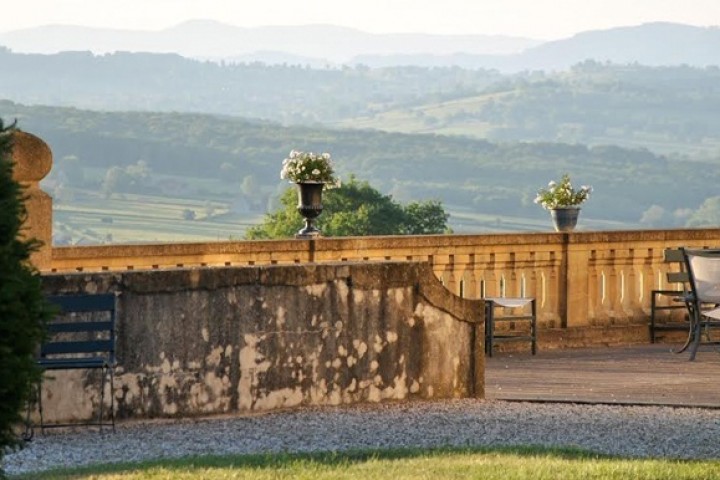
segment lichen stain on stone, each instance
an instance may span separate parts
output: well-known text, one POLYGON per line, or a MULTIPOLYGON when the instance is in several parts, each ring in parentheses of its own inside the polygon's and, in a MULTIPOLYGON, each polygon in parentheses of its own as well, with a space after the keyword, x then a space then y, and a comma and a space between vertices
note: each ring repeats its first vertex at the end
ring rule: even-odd
POLYGON ((381 353, 385 345, 385 343, 382 338, 379 335, 375 335, 375 339, 373 346, 373 350, 377 353, 381 353))
POLYGON ((459 357, 455 356, 453 359, 454 378, 453 379, 453 388, 456 389, 458 388, 459 377, 460 371, 461 362, 459 357))
POLYGON ((241 374, 238 383, 239 407, 242 410, 251 410, 256 400, 254 392, 257 389, 259 382, 258 374, 267 372, 271 366, 271 362, 265 359, 265 356, 256 349, 264 337, 250 334, 244 334, 245 346, 240 349, 239 356, 241 374))
POLYGON ((334 282, 334 286, 336 290, 338 298, 340 302, 343 306, 347 306, 347 301, 350 290, 347 283, 347 279, 342 279, 344 280, 339 280, 334 282))
POLYGON ((202 337, 205 342, 209 342, 209 332, 207 328, 205 327, 204 326, 201 330, 201 335, 202 337))
POLYGON ((270 410, 278 408, 290 407, 300 405, 302 404, 304 397, 302 389, 298 387, 294 388, 285 388, 273 391, 264 396, 257 399, 254 406, 255 410, 270 410))
POLYGON ((230 385, 230 379, 226 376, 219 377, 213 372, 207 372, 203 378, 203 382, 199 383, 193 384, 190 390, 190 403, 196 410, 204 412, 225 411, 229 410, 230 400, 228 392, 230 385))
POLYGON ((356 305, 360 305, 364 303, 365 299, 365 292, 360 290, 353 290, 353 298, 354 302, 356 305))
POLYGON ((192 288, 193 289, 197 288, 200 284, 201 277, 200 273, 200 269, 192 269, 189 273, 189 282, 192 288))
POLYGON ((336 389, 329 393, 328 403, 331 405, 340 405, 342 402, 342 396, 340 391, 336 389))
POLYGON ((211 350, 210 354, 207 355, 205 359, 207 365, 211 367, 215 367, 219 366, 223 358, 225 350, 224 346, 219 346, 211 350))
POLYGON ((227 297, 226 296, 229 305, 237 305, 238 303, 236 291, 231 289, 232 290, 228 290, 227 297))
POLYGON ((323 296, 327 288, 327 284, 321 283, 323 284, 306 285, 305 289, 308 295, 319 297, 323 296))
POLYGON ((369 385, 367 389, 368 393, 368 401, 377 403, 381 401, 382 399, 381 390, 375 386, 371 384, 372 385, 369 385))
POLYGON ((391 398, 398 400, 407 398, 408 394, 407 379, 407 373, 404 369, 401 374, 394 378, 392 392, 393 390, 393 395, 391 398))
POLYGON ((410 392, 413 393, 418 393, 420 390, 420 385, 418 381, 416 380, 414 381, 413 381, 410 387, 410 392))
POLYGON ((160 397, 161 407, 164 414, 173 415, 178 412, 178 405, 167 398, 167 391, 174 391, 178 389, 177 379, 172 375, 161 375, 158 380, 158 384, 157 391, 160 397))
POLYGON ((368 347, 366 343, 360 340, 355 339, 357 340, 353 340, 353 348, 357 351, 359 359, 362 359, 366 353, 368 349, 368 347))
POLYGON ((286 318, 287 310, 282 306, 278 306, 276 312, 276 326, 281 330, 286 323, 286 318))
POLYGON ((97 387, 86 386, 88 372, 80 370, 67 370, 65 371, 56 371, 52 373, 53 378, 45 377, 43 392, 43 404, 44 420, 51 423, 60 420, 53 415, 62 414, 62 420, 93 420, 95 409, 94 404, 99 403, 99 382, 93 382, 97 387), (83 392, 79 396, 77 392, 83 392))
POLYGON ((163 374, 168 374, 172 371, 172 366, 169 360, 170 359, 164 358, 162 363, 160 369, 163 374))

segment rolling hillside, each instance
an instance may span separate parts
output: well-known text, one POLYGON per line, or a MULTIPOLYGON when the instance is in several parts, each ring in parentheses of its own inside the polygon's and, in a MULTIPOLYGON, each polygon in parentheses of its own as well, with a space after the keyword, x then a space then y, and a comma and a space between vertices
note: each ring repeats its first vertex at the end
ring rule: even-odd
MULTIPOLYGON (((716 196, 720 173, 714 165, 676 161, 643 150, 555 143, 494 143, 472 138, 303 127, 285 127, 272 123, 194 114, 133 112, 115 113, 52 107, 31 107, 0 101, 0 115, 6 119, 18 118, 20 127, 44 137, 55 153, 55 167, 45 186, 55 196, 57 208, 71 208, 81 199, 95 194, 98 208, 105 208, 101 199, 118 200, 128 195, 157 196, 192 203, 196 218, 241 214, 232 221, 248 223, 276 205, 277 194, 288 186, 279 177, 281 162, 291 148, 332 152, 342 178, 353 173, 401 201, 440 199, 453 214, 449 223, 459 231, 533 230, 540 224, 549 225, 548 214, 532 202, 538 188, 568 171, 578 183, 594 185, 595 193, 583 210, 583 225, 594 228, 636 228, 655 226, 681 226, 706 199, 716 196)), ((228 231, 211 236, 226 238, 228 231)))

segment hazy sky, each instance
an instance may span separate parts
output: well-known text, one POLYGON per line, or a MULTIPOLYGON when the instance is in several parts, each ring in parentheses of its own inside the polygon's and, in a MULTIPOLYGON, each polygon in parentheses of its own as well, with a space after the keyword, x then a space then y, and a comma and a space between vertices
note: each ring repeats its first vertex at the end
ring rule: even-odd
POLYGON ((547 39, 561 38, 585 30, 637 24, 653 21, 667 21, 701 26, 720 25, 720 0, 17 0, 3 0, 0 32, 47 24, 62 24, 155 30, 169 27, 188 19, 203 18, 216 19, 233 25, 249 27, 267 25, 296 25, 312 23, 325 23, 352 27, 371 32, 409 32, 502 34, 547 39))

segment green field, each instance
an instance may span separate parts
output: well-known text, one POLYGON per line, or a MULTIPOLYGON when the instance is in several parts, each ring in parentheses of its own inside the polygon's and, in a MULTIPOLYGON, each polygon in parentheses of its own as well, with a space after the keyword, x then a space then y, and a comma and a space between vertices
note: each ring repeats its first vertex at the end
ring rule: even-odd
POLYGON ((183 198, 171 198, 159 196, 128 194, 116 195, 106 198, 98 193, 77 191, 71 200, 55 203, 53 211, 54 244, 81 244, 153 242, 182 242, 238 239, 243 237, 247 228, 261 221, 262 215, 251 213, 238 213, 230 211, 230 206, 226 203, 183 198), (194 219, 185 219, 184 214, 185 210, 194 212, 194 219))
MULTIPOLYGON (((116 194, 108 198, 97 192, 76 190, 70 199, 55 202, 53 212, 54 243, 58 245, 128 243, 215 241, 237 240, 243 238, 247 229, 262 222, 264 214, 248 212, 233 212, 227 202, 133 194, 116 194), (190 210, 196 215, 193 220, 184 218, 184 212, 190 210)), ((479 213, 472 207, 448 204, 445 209, 451 214, 449 224, 455 233, 462 234, 506 232, 527 232, 552 231, 552 225, 549 214, 538 206, 536 215, 529 217, 503 216, 479 213)), ((635 227, 626 223, 598 220, 581 216, 578 230, 630 229, 635 227)))

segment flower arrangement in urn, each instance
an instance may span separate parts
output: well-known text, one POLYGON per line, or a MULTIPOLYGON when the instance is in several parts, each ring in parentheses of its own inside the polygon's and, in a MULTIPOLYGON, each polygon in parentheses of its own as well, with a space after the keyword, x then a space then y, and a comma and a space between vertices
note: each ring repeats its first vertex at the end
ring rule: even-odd
POLYGON ((325 184, 326 188, 331 188, 339 186, 339 179, 335 178, 334 165, 330 154, 326 153, 316 154, 312 152, 305 152, 292 150, 287 158, 283 160, 283 164, 280 177, 294 183, 320 183, 325 184))
POLYGON ((539 189, 535 202, 544 208, 551 211, 551 215, 554 222, 555 229, 560 232, 564 232, 571 231, 575 228, 581 204, 588 199, 592 191, 592 187, 584 185, 577 190, 572 186, 569 174, 564 174, 559 183, 554 181, 549 182, 548 187, 539 189))
POLYGON ((296 184, 298 191, 298 203, 297 210, 305 220, 305 226, 297 232, 296 238, 314 238, 320 236, 320 231, 314 224, 315 220, 321 213, 323 209, 322 200, 322 191, 326 188, 340 187, 340 181, 335 176, 334 167, 330 153, 316 154, 312 152, 305 152, 292 150, 287 158, 283 160, 283 164, 280 177, 296 184))

